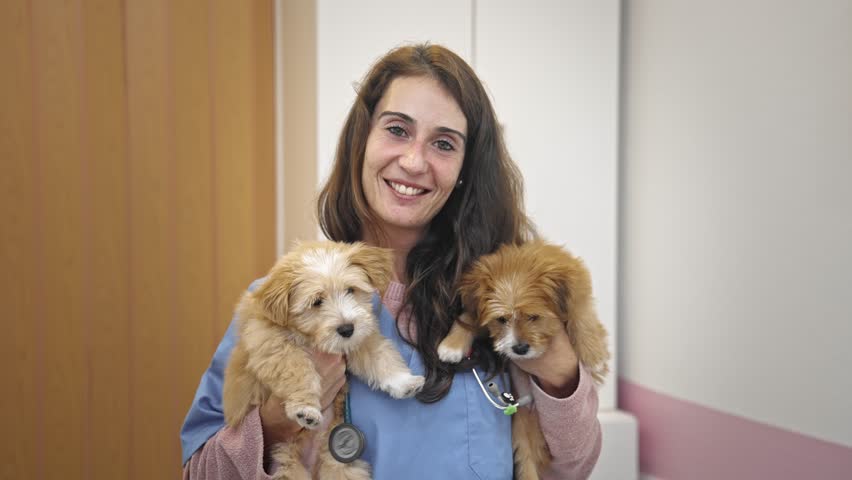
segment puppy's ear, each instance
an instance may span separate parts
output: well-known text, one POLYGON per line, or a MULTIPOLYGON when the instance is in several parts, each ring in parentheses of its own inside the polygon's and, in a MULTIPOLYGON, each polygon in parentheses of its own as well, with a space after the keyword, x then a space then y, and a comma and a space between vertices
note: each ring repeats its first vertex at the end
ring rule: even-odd
POLYGON ((393 273, 393 250, 370 246, 360 243, 353 244, 353 249, 350 255, 350 261, 353 265, 362 269, 368 277, 368 281, 379 291, 380 296, 384 294, 391 280, 393 273))
POLYGON ((464 274, 458 288, 464 310, 472 318, 470 322, 472 327, 481 327, 482 315, 480 309, 481 300, 488 294, 491 282, 491 276, 487 266, 477 261, 466 274, 464 274))
POLYGON ((562 318, 566 318, 569 313, 569 305, 571 293, 570 289, 568 287, 567 279, 559 277, 552 279, 553 291, 554 293, 552 297, 554 306, 556 310, 562 318))
POLYGON ((608 372, 607 361, 609 357, 605 329, 598 319, 592 292, 591 276, 583 261, 554 246, 547 246, 541 252, 547 256, 550 267, 543 277, 543 283, 549 291, 549 295, 552 299, 554 310, 564 322, 567 333, 579 359, 589 370, 596 382, 601 383, 608 372))
POLYGON ((573 256, 558 246, 546 244, 535 245, 535 256, 541 260, 541 284, 545 289, 547 295, 551 300, 553 310, 564 320, 569 320, 576 303, 581 302, 587 297, 591 298, 591 282, 589 273, 581 259, 573 256))
POLYGON ((566 330, 579 360, 587 367, 595 382, 602 384, 609 371, 608 364, 609 354, 606 330, 597 317, 594 301, 590 298, 586 301, 580 302, 576 307, 572 317, 572 321, 566 324, 566 330))
POLYGON ((295 259, 289 254, 283 258, 272 268, 261 286, 252 294, 273 321, 282 326, 287 323, 292 288, 296 278, 296 266, 295 259))

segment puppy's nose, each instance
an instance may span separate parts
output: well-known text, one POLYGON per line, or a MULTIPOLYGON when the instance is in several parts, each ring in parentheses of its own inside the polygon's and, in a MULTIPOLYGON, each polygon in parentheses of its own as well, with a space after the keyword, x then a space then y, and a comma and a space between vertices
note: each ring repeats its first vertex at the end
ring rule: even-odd
POLYGON ((338 327, 337 330, 338 334, 346 338, 351 337, 354 331, 354 325, 350 323, 351 324, 345 324, 338 327))
POLYGON ((520 355, 524 355, 528 352, 530 348, 529 344, 525 343, 521 343, 513 346, 512 349, 516 354, 520 355))

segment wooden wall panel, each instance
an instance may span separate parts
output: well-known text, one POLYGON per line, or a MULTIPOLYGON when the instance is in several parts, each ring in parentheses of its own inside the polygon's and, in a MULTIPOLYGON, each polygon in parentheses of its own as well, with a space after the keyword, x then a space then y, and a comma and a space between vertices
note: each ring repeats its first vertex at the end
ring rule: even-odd
POLYGON ((85 443, 78 440, 84 438, 87 418, 88 379, 86 366, 85 331, 88 322, 84 315, 85 273, 82 178, 86 156, 81 140, 86 130, 81 79, 79 10, 70 2, 33 1, 32 9, 33 60, 36 66, 34 114, 37 118, 39 150, 39 222, 41 274, 36 286, 43 314, 38 323, 41 397, 39 404, 42 421, 39 430, 40 447, 44 451, 42 467, 47 478, 58 478, 69 475, 80 478, 84 475, 85 443))
POLYGON ((12 330, 0 340, 3 381, 15 395, 4 395, 0 405, 7 433, 0 464, 0 478, 138 479, 179 477, 180 468, 178 432, 200 377, 229 322, 234 302, 252 279, 263 275, 274 259, 274 210, 272 2, 81 0, 62 2, 13 0, 0 4, 0 49, 5 68, 0 80, 0 221, 2 225, 0 297, 12 330))
POLYGON ((163 436, 170 426, 168 412, 171 407, 170 374, 172 361, 170 357, 170 326, 175 295, 171 268, 173 233, 172 213, 174 209, 172 166, 175 160, 171 147, 173 131, 170 124, 169 109, 173 94, 170 88, 169 46, 171 41, 169 19, 165 0, 153 0, 144 2, 128 2, 126 9, 127 94, 128 98, 130 178, 130 239, 131 267, 130 328, 131 346, 129 414, 131 418, 131 479, 165 478, 163 465, 175 463, 176 447, 174 436, 163 436))
POLYGON ((86 105, 84 146, 87 156, 83 178, 86 241, 84 253, 88 270, 85 313, 88 323, 87 337, 89 380, 88 399, 87 472, 86 479, 129 478, 131 419, 129 408, 130 396, 130 306, 129 191, 130 168, 127 144, 128 130, 125 80, 124 13, 121 4, 112 0, 86 1, 82 6, 83 64, 86 105))
POLYGON ((174 351, 175 384, 177 397, 176 422, 181 423, 192 400, 202 371, 209 365, 211 354, 222 335, 217 317, 215 295, 218 288, 217 259, 214 247, 216 217, 212 206, 218 201, 214 194, 213 185, 211 83, 209 76, 210 57, 207 0, 184 1, 171 4, 172 24, 182 26, 173 30, 173 79, 174 89, 176 206, 174 213, 174 227, 176 232, 175 285, 177 301, 173 326, 174 341, 177 346, 174 351))
POLYGON ((254 87, 254 75, 251 55, 246 55, 252 42, 252 16, 246 4, 227 0, 211 0, 210 15, 210 45, 211 53, 210 78, 214 80, 212 87, 213 121, 212 131, 215 167, 214 188, 217 192, 215 209, 217 213, 216 250, 219 269, 219 292, 216 318, 219 322, 216 332, 223 332, 230 322, 230 315, 238 298, 235 293, 243 291, 253 275, 255 254, 254 215, 247 214, 246 207, 253 206, 254 168, 255 153, 251 139, 255 120, 252 116, 255 108, 252 92, 254 87))
POLYGON ((0 450, 0 478, 37 478, 39 456, 37 426, 38 419, 37 352, 38 300, 32 287, 37 282, 39 250, 36 239, 38 226, 36 218, 38 159, 34 123, 32 81, 34 77, 31 53, 31 26, 28 2, 24 0, 11 0, 0 3, 0 56, 5 64, 0 80, 0 230, 2 237, 0 244, 0 303, 3 307, 6 330, 0 337, 0 381, 4 386, 4 395, 0 395, 0 410, 6 438, 0 450))

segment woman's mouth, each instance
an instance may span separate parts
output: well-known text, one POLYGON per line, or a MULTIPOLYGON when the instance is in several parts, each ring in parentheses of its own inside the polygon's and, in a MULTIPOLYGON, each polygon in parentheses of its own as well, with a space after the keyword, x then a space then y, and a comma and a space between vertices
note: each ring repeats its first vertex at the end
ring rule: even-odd
POLYGON ((429 191, 428 190, 404 185, 388 180, 384 180, 393 190, 399 194, 404 196, 413 197, 421 195, 429 191))

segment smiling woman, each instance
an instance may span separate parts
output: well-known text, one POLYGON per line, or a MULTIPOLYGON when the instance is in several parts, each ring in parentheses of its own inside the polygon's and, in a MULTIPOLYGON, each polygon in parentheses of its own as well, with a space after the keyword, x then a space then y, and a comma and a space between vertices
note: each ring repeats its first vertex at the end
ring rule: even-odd
MULTIPOLYGON (((395 49, 380 59, 365 76, 339 137, 333 169, 318 198, 318 216, 321 228, 328 238, 345 242, 364 241, 395 250, 395 279, 407 285, 406 302, 419 323, 416 341, 430 375, 419 398, 425 401, 440 401, 451 386, 454 369, 440 361, 435 348, 450 327, 461 306, 454 289, 461 274, 478 256, 492 252, 504 243, 520 243, 534 236, 534 230, 523 209, 522 177, 506 149, 493 106, 476 73, 457 54, 441 46, 420 45, 395 49)), ((485 369, 498 360, 488 347, 481 347, 475 356, 485 369)))
MULTIPOLYGON (((475 72, 458 55, 441 46, 417 45, 394 49, 374 64, 361 84, 339 138, 333 169, 318 199, 318 217, 325 236, 337 242, 360 242, 391 249, 395 277, 381 297, 374 297, 373 308, 382 334, 391 340, 412 372, 426 379, 416 398, 396 399, 351 376, 348 399, 351 423, 363 433, 365 444, 362 459, 372 466, 372 478, 378 480, 402 478, 508 479, 513 477, 511 420, 481 395, 472 367, 497 374, 508 361, 497 354, 490 340, 475 342, 468 358, 459 364, 447 364, 440 359, 436 350, 462 308, 458 287, 461 276, 478 258, 508 244, 522 244, 536 235, 524 211, 520 173, 507 152, 491 102, 475 72)), ((205 377, 183 430, 187 478, 266 478, 267 446, 276 442, 292 445, 298 428, 284 414, 288 400, 273 397, 237 425, 222 428, 220 416, 215 410, 221 399, 221 364, 235 342, 233 330, 224 339, 205 377)), ((596 417, 597 395, 587 370, 580 366, 568 340, 550 357, 517 364, 519 370, 511 376, 531 392, 553 459, 543 478, 586 478, 601 451, 601 429, 596 417), (534 377, 529 372, 560 372, 552 378, 534 377)), ((326 393, 333 399, 344 379, 340 363, 315 360, 326 393)), ((319 444, 303 448, 303 462, 312 464, 319 444)), ((288 475, 287 466, 275 473, 276 478, 288 475)))

